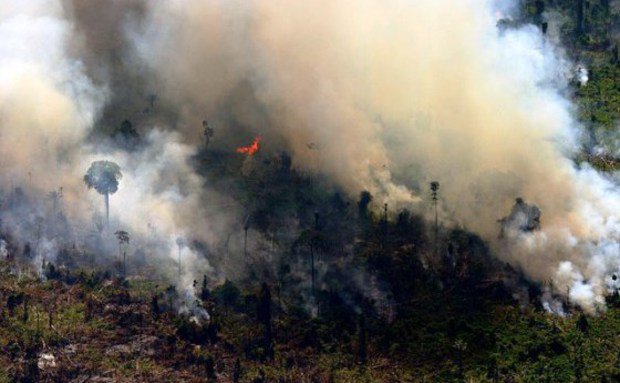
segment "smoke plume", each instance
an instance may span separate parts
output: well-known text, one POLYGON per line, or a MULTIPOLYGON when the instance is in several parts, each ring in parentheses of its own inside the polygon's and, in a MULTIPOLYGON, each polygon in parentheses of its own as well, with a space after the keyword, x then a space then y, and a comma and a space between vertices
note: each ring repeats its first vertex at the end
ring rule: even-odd
POLYGON ((592 312, 599 310, 613 272, 617 270, 617 197, 612 183, 584 165, 578 169, 570 158, 579 149, 580 133, 565 93, 575 69, 556 45, 546 39, 534 25, 499 32, 496 13, 511 9, 506 2, 443 0, 387 3, 375 1, 343 2, 162 2, 152 6, 143 29, 134 33, 134 43, 145 64, 155 72, 166 94, 186 111, 187 124, 197 126, 198 113, 213 112, 228 102, 234 119, 256 131, 283 140, 293 153, 295 166, 313 168, 317 163, 307 144, 316 143, 320 151, 320 169, 354 194, 366 188, 394 205, 415 203, 424 197, 425 185, 432 180, 441 181, 444 220, 468 227, 492 241, 498 235, 497 221, 519 195, 542 208, 544 230, 528 234, 516 233, 509 243, 495 243, 498 254, 523 268, 531 277, 543 281, 554 280, 560 291, 566 284, 573 302, 592 312), (560 277, 567 261, 577 271, 568 278, 560 277))
MULTIPOLYGON (((500 31, 496 21, 517 9, 511 1, 474 0, 252 1, 187 0, 94 2, 88 6, 76 1, 35 0, 0 6, 0 82, 0 145, 4 171, 3 184, 31 182, 38 191, 52 190, 62 185, 76 220, 85 220, 101 201, 81 185, 81 176, 90 162, 104 155, 119 162, 125 174, 118 194, 112 196, 112 211, 118 222, 146 240, 149 235, 145 222, 152 222, 167 243, 161 246, 171 262, 176 258, 175 238, 182 237, 216 246, 236 218, 232 213, 210 219, 204 200, 236 205, 209 188, 209 181, 198 176, 188 163, 202 137, 202 119, 218 128, 213 145, 233 150, 259 135, 266 150, 289 150, 296 168, 323 173, 354 196, 365 189, 392 206, 428 210, 427 184, 439 180, 441 219, 447 225, 462 225, 489 240, 498 256, 522 268, 533 279, 552 282, 555 294, 567 295, 572 302, 593 313, 604 309, 603 298, 612 286, 611 274, 618 272, 619 200, 614 182, 572 159, 580 148, 581 132, 567 96, 575 67, 556 44, 531 25, 500 31), (516 230, 500 240, 497 220, 510 210, 516 196, 536 205, 542 210, 541 230, 525 233, 516 230), (139 119, 146 147, 136 152, 118 150, 93 143, 94 137, 127 118, 139 119)), ((209 269, 204 257, 195 254, 189 258, 209 269)))

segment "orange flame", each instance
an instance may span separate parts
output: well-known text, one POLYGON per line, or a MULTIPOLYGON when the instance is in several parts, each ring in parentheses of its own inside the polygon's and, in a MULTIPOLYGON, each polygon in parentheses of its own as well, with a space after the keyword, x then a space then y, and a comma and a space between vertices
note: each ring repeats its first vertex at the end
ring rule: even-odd
POLYGON ((261 136, 257 136, 251 144, 247 146, 238 147, 236 150, 237 153, 245 154, 250 155, 254 155, 259 149, 259 144, 261 140, 261 136))

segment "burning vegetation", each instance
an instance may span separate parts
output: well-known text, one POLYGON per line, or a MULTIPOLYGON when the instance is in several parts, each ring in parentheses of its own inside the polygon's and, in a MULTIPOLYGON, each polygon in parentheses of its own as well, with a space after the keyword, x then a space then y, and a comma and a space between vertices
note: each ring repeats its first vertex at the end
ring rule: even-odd
POLYGON ((26 0, 0 6, 0 240, 0 382, 95 382, 138 381, 236 382, 619 381, 620 344, 620 245, 616 128, 620 98, 612 85, 620 73, 615 31, 620 15, 616 2, 421 0, 399 4, 371 0, 355 7, 323 1, 229 3, 120 1, 26 0), (256 137, 248 146, 236 146, 247 137, 256 137))
POLYGON ((250 145, 238 147, 236 150, 237 153, 244 154, 251 156, 258 152, 261 139, 261 136, 257 136, 250 145))

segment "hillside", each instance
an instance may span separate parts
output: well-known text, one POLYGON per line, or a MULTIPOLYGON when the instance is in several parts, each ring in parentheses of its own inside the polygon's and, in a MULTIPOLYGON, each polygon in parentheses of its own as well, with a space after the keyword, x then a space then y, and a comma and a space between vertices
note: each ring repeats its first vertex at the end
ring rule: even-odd
POLYGON ((494 22, 471 17, 489 5, 425 1, 387 6, 370 0, 353 13, 346 4, 324 4, 319 17, 311 15, 315 4, 258 3, 249 5, 128 1, 88 6, 76 1, 32 1, 11 20, 12 6, 0 7, 0 31, 9 36, 0 57, 8 57, 0 74, 0 383, 73 382, 379 383, 392 382, 620 382, 620 269, 617 185, 620 168, 620 0, 548 0, 492 1, 494 22), (57 52, 39 40, 47 35, 63 42, 57 52), (38 44, 15 49, 32 32, 38 44), (422 14, 412 27, 411 14, 422 14))

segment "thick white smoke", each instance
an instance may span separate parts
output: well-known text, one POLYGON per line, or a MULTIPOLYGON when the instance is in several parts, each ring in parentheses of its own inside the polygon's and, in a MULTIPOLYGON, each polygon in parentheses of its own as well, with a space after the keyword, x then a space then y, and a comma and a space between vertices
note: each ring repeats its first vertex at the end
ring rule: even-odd
MULTIPOLYGON (((618 196, 612 183, 586 166, 579 171, 570 158, 577 151, 580 138, 571 105, 564 95, 576 68, 564 58, 560 49, 533 25, 501 31, 496 26, 497 16, 515 8, 513 2, 468 0, 398 1, 273 1, 265 2, 175 1, 156 2, 150 6, 148 22, 133 34, 137 53, 156 73, 166 98, 184 110, 188 126, 196 126, 203 113, 212 113, 227 104, 235 120, 265 134, 268 140, 283 139, 293 153, 295 166, 313 168, 317 163, 310 145, 320 148, 321 169, 354 194, 365 188, 394 205, 410 204, 420 200, 429 181, 440 180, 444 220, 461 224, 494 242, 499 230, 497 219, 510 209, 515 197, 521 196, 542 208, 542 231, 528 234, 518 233, 493 246, 500 255, 523 268, 532 277, 542 281, 553 280, 558 294, 567 294, 572 302, 591 312, 601 311, 612 273, 618 270, 618 196), (568 261, 573 272, 564 273, 568 261)), ((189 136, 200 134, 196 128, 189 136)))
POLYGON ((501 31, 496 26, 498 16, 515 10, 514 2, 485 0, 237 1, 208 0, 120 1, 96 22, 102 33, 84 33, 93 50, 88 50, 81 32, 89 23, 76 27, 73 13, 92 16, 84 6, 61 0, 33 0, 0 3, 0 143, 3 185, 27 185, 40 194, 62 187, 67 211, 79 234, 94 210, 102 209, 102 197, 84 188, 81 178, 91 161, 105 158, 119 162, 124 174, 118 193, 111 197, 113 226, 135 235, 132 244, 142 244, 174 265, 178 255, 176 238, 188 240, 181 252, 188 262, 182 277, 184 286, 210 266, 190 245, 194 238, 211 245, 223 241, 230 214, 209 220, 210 206, 234 204, 225 197, 209 193, 208 182, 197 176, 188 162, 201 135, 201 121, 207 116, 218 127, 217 136, 231 143, 236 138, 226 128, 233 125, 264 136, 266 147, 288 148, 296 167, 323 172, 356 196, 364 188, 392 206, 423 209, 427 185, 432 179, 441 182, 441 215, 446 223, 462 225, 486 237, 498 255, 522 267, 533 279, 553 282, 553 290, 592 313, 603 309, 603 297, 614 284, 610 277, 619 268, 619 199, 614 183, 584 165, 578 170, 570 158, 578 149, 581 134, 565 92, 577 68, 565 59, 560 49, 533 25, 501 31), (137 79, 139 71, 149 71, 160 101, 183 117, 172 134, 170 127, 146 128, 145 148, 135 152, 113 151, 84 143, 106 103, 130 98, 132 91, 119 91, 118 71, 131 71, 122 79, 137 79), (499 242, 497 219, 505 215, 519 195, 542 210, 542 231, 530 233, 514 232, 499 242), (95 63, 98 53, 106 63, 112 53, 123 55, 108 68, 93 67, 81 62, 95 63), (133 43, 128 47, 109 43, 111 29, 133 43), (145 13, 139 21, 122 16, 125 7, 145 13), (106 17, 121 28, 105 28, 106 17))
POLYGON ((93 123, 99 108, 105 96, 105 92, 92 86, 91 81, 85 76, 81 63, 70 59, 66 54, 66 43, 71 37, 71 25, 63 16, 63 8, 58 1, 40 0, 36 1, 4 2, 0 5, 0 31, 3 37, 0 43, 0 149, 2 153, 3 185, 24 183, 32 179, 51 190, 58 186, 58 178, 66 166, 71 166, 77 160, 72 155, 74 150, 79 147, 93 123))
MULTIPOLYGON (((79 53, 81 37, 75 30, 68 7, 59 0, 31 0, 17 2, 1 2, 0 7, 0 114, 0 156, 2 164, 1 183, 6 193, 4 197, 16 195, 12 188, 22 186, 28 205, 22 207, 16 199, 3 217, 3 227, 22 245, 29 243, 35 265, 41 265, 44 261, 54 261, 60 248, 83 243, 96 228, 91 218, 103 210, 103 197, 93 190, 87 190, 81 179, 92 161, 106 159, 118 162, 123 174, 118 193, 111 195, 111 226, 99 233, 100 239, 93 250, 101 256, 117 257, 114 230, 127 230, 130 236, 129 257, 136 248, 147 249, 151 264, 162 265, 171 281, 177 281, 182 289, 190 288, 194 277, 212 271, 205 257, 194 250, 191 241, 198 240, 214 244, 219 233, 212 231, 202 201, 205 196, 202 179, 197 176, 188 163, 195 149, 182 143, 177 134, 154 129, 145 137, 145 149, 133 152, 112 151, 104 146, 85 143, 105 104, 113 97, 106 82, 90 80, 79 53), (68 232, 59 233, 56 215, 60 210, 67 215, 72 226, 68 232), (54 191, 54 209, 47 220, 43 218, 49 211, 49 191, 54 191), (181 253, 181 276, 176 273, 179 250, 181 253), (178 250, 176 238, 183 238, 187 244, 178 250)), ((218 196, 209 195, 211 202, 220 200, 218 196)))
MULTIPOLYGON (((3 36, 0 42, 0 159, 1 163, 0 182, 3 188, 5 207, 12 209, 2 217, 4 229, 9 231, 22 245, 27 244, 34 250, 33 258, 38 265, 43 259, 54 260, 60 240, 55 234, 43 232, 43 202, 47 192, 66 186, 79 184, 80 179, 73 179, 75 169, 81 165, 80 151, 82 143, 94 121, 106 94, 104 89, 95 87, 84 73, 81 62, 70 59, 66 53, 66 44, 72 37, 71 23, 64 17, 63 7, 58 1, 39 0, 19 2, 1 2, 0 7, 0 32, 3 36), (31 210, 21 202, 25 198, 16 193, 13 201, 6 201, 16 186, 37 194, 31 210)), ((73 210, 79 214, 85 207, 84 199, 75 198, 81 192, 75 188, 67 188, 66 197, 74 201, 73 210)), ((72 241, 71 234, 64 231, 64 240, 72 241)))

